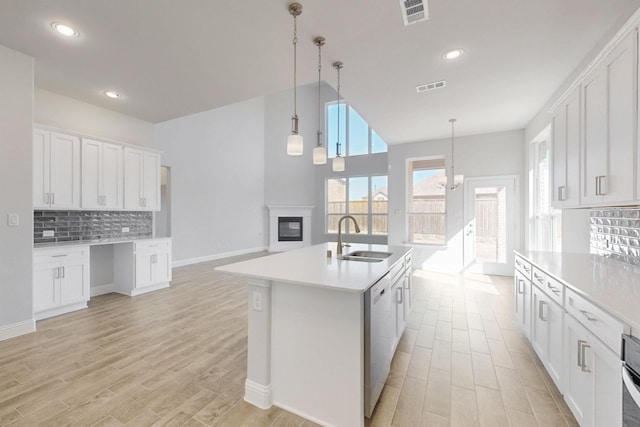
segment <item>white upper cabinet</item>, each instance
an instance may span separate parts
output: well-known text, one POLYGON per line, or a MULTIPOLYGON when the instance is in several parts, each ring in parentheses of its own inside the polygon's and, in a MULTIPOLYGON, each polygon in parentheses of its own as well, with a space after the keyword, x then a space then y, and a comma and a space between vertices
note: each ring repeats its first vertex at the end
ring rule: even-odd
POLYGON ((636 162, 632 154, 636 152, 637 98, 637 31, 633 30, 585 78, 583 85, 583 127, 584 131, 583 150, 583 165, 581 198, 582 204, 588 206, 606 204, 628 203, 633 202, 635 193, 634 182, 636 162))
POLYGON ((580 110, 580 87, 577 87, 561 102, 554 116, 553 121, 552 166, 552 203, 555 208, 575 207, 580 204, 580 135, 581 129, 580 110))
POLYGON ((82 143, 82 208, 88 209, 119 210, 123 208, 124 202, 123 146, 83 138, 82 143))
POLYGON ((48 209, 80 209, 80 139, 74 136, 39 129, 35 129, 33 136, 33 204, 35 208, 48 209))
POLYGON ((160 156, 155 153, 129 148, 124 148, 125 190, 125 197, 124 201, 125 209, 130 210, 160 210, 160 156))

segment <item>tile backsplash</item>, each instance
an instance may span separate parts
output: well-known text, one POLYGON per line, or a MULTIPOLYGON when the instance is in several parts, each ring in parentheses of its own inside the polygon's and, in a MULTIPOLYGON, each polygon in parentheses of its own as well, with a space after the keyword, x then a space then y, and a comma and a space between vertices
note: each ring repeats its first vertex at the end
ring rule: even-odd
POLYGON ((590 211, 590 250, 592 254, 595 254, 631 265, 640 266, 640 206, 626 208, 595 208, 590 211))
POLYGON ((34 211, 34 243, 52 243, 74 241, 94 241, 127 238, 137 238, 152 237, 153 227, 152 212, 98 211, 34 211), (45 231, 54 231, 54 237, 43 237, 45 231), (129 232, 122 232, 123 228, 129 227, 129 232))

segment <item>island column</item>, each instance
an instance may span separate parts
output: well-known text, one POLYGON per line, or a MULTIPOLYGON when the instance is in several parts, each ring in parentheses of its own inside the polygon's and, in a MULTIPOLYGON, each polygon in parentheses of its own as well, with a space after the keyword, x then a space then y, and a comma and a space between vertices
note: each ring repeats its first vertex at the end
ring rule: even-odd
POLYGON ((270 281, 252 278, 248 280, 248 343, 247 366, 247 378, 245 384, 245 395, 244 400, 262 409, 269 409, 273 403, 273 389, 271 373, 271 340, 272 324, 271 303, 272 285, 270 281))

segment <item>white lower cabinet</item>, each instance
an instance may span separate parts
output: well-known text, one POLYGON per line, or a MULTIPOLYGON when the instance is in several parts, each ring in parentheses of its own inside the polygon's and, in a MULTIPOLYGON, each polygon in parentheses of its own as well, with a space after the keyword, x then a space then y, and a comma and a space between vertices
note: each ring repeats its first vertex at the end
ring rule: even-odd
POLYGON ((114 285, 117 292, 132 296, 168 287, 172 278, 171 259, 171 238, 162 238, 119 244, 114 247, 114 265, 119 266, 114 272, 114 285))
POLYGON ((570 315, 566 315, 566 355, 567 353, 565 400, 581 427, 602 426, 622 426, 622 392, 620 356, 606 346, 585 327, 570 315))
POLYGON ((561 393, 563 390, 563 352, 564 354, 563 337, 564 309, 539 288, 535 284, 532 288, 532 302, 531 343, 534 349, 561 393))
POLYGON ((33 254, 33 308, 34 318, 38 320, 85 308, 89 299, 89 277, 90 270, 89 245, 69 248, 35 248, 33 254))

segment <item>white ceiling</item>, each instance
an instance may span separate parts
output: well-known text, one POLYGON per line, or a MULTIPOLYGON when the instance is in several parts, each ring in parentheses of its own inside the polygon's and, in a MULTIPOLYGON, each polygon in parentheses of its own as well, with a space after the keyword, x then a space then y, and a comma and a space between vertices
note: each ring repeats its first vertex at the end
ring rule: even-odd
MULTIPOLYGON (((430 20, 404 27, 398 0, 300 0, 305 10, 299 18, 298 84, 313 83, 317 78, 317 50, 312 41, 318 34, 328 39, 323 51, 324 78, 335 86, 334 60, 344 61, 341 92, 388 143, 399 143, 444 137, 450 133, 448 118, 457 117, 456 134, 463 135, 524 128, 601 37, 639 4, 638 0, 429 0, 430 20), (431 92, 416 94, 415 85, 446 79, 448 87, 431 92), (456 61, 444 61, 442 53, 458 46, 467 53, 456 61)), ((36 86, 155 123, 290 88, 292 84, 292 19, 287 10, 289 0, 182 0, 0 0, 0 44, 36 57, 36 86), (79 30, 80 37, 66 40, 52 32, 50 25, 54 21, 71 24, 79 30), (115 89, 123 94, 118 102, 105 98, 102 91, 115 89)))

